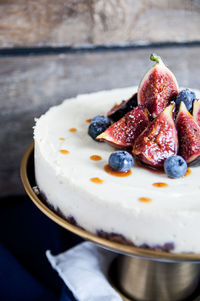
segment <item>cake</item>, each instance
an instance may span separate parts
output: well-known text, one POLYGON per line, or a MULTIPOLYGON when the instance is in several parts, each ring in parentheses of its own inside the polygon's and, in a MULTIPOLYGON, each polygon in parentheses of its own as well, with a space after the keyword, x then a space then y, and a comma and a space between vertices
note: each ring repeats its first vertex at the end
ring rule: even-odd
MULTIPOLYGON (((103 167, 107 164, 109 155, 113 151, 113 147, 105 143, 99 143, 91 139, 88 133, 88 120, 99 114, 105 115, 112 106, 116 104, 116 100, 127 99, 136 91, 138 87, 131 87, 82 95, 66 100, 61 104, 51 108, 37 120, 34 131, 35 149, 35 175, 38 188, 52 207, 61 213, 67 220, 72 221, 89 232, 108 238, 132 244, 139 247, 148 247, 154 249, 161 249, 173 252, 200 252, 200 239, 196 232, 200 227, 200 186, 199 181, 200 167, 191 168, 191 174, 179 179, 170 179, 163 173, 155 172, 137 165, 133 167, 131 175, 124 177, 117 177, 106 172, 103 167)), ((200 91, 195 91, 197 96, 200 96, 200 91)))
MULTIPOLYGON (((109 155, 115 151, 112 144, 97 142, 88 135, 88 127, 92 118, 98 115, 105 115, 109 112, 115 111, 122 99, 129 99, 134 93, 142 91, 137 98, 140 102, 144 102, 145 88, 148 84, 145 77, 141 91, 136 87, 126 88, 81 95, 74 98, 68 99, 59 105, 52 107, 36 121, 34 129, 34 153, 36 182, 41 195, 48 205, 70 222, 82 228, 86 231, 117 242, 133 245, 137 247, 179 253, 185 252, 190 253, 200 253, 200 239, 196 232, 200 227, 200 186, 199 182, 200 166, 188 168, 186 174, 175 180, 162 171, 149 168, 142 164, 136 162, 132 169, 124 174, 116 172, 108 166, 109 155)), ((156 104, 154 108, 145 103, 155 120, 161 116, 164 109, 170 102, 166 102, 161 109, 161 104, 156 104)), ((173 75, 167 70, 169 76, 167 80, 172 79, 174 85, 166 85, 166 90, 170 86, 174 92, 178 87, 173 75)), ((183 141, 180 148, 185 156, 183 144, 193 137, 190 133, 188 137, 183 133, 183 141)), ((183 116, 190 117, 189 123, 193 117, 182 107, 183 116)), ((199 110, 196 104, 193 113, 197 118, 199 110)), ((186 153, 188 162, 195 157, 186 153)), ((195 89, 196 97, 200 98, 200 91, 195 89)), ((157 73, 161 67, 158 63, 158 68, 152 71, 157 73)), ((155 160, 151 162, 145 158, 145 163, 152 164, 155 160)), ((108 137, 104 133, 97 137, 108 137)), ((160 162, 153 167, 161 167, 160 162)), ((178 145, 173 151, 177 153, 178 145)), ((118 146, 115 141, 113 146, 118 146)), ((144 135, 145 129, 140 136, 144 135)))

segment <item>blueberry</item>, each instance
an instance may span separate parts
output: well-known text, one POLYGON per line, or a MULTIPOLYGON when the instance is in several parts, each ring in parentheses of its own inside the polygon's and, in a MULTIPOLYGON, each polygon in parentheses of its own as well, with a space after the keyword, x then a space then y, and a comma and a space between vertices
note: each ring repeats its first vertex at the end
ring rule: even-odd
POLYGON ((131 154, 126 151, 118 151, 113 153, 112 153, 109 158, 109 164, 112 169, 116 171, 122 172, 126 172, 130 170, 134 163, 134 160, 131 154))
POLYGON ((107 124, 105 125, 110 126, 111 123, 109 118, 102 115, 98 115, 94 117, 91 121, 91 123, 96 122, 100 124, 107 124))
POLYGON ((88 133, 95 141, 99 141, 95 139, 97 138, 96 137, 106 130, 110 125, 110 119, 108 117, 102 116, 97 116, 92 119, 88 129, 88 133))
POLYGON ((182 100, 185 104, 188 110, 191 110, 193 105, 193 101, 194 101, 196 97, 195 93, 188 89, 187 89, 180 91, 176 99, 176 106, 178 110, 179 107, 182 100))
POLYGON ((164 163, 164 167, 165 173, 166 173, 168 177, 175 178, 179 178, 184 176, 187 170, 187 164, 183 157, 176 155, 175 155, 166 159, 164 163))

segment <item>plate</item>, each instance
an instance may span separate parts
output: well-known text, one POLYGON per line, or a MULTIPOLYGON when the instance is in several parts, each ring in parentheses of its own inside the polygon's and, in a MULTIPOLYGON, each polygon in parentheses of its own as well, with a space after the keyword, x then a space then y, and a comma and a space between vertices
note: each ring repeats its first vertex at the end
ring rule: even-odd
POLYGON ((52 220, 64 228, 85 239, 93 242, 96 244, 113 251, 124 255, 144 257, 142 258, 147 259, 162 261, 175 262, 200 262, 200 254, 188 253, 170 253, 162 251, 158 251, 146 249, 139 248, 132 246, 110 241, 88 232, 76 226, 71 224, 55 212, 45 204, 40 195, 36 194, 35 190, 32 188, 36 186, 34 174, 34 143, 32 142, 27 149, 24 154, 21 164, 21 170, 20 170, 22 182, 27 193, 36 206, 47 216, 52 220))

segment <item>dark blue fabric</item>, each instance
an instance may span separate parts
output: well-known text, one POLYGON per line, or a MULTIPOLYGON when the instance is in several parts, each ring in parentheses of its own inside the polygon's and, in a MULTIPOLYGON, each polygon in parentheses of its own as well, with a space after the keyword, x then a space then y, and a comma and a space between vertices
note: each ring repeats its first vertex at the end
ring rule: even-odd
POLYGON ((19 197, 7 198, 0 200, 1 203, 0 218, 0 300, 10 301, 14 300, 39 301, 45 300, 52 301, 56 300, 63 301, 74 301, 75 299, 58 275, 51 267, 45 255, 45 250, 50 249, 54 255, 62 252, 80 242, 81 239, 56 224, 38 210, 28 197, 23 196, 19 197))

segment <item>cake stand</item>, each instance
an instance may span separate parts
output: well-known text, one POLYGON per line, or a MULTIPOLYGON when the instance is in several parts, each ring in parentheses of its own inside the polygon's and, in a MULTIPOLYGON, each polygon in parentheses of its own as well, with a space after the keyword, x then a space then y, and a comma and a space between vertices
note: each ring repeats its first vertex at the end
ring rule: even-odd
POLYGON ((196 301, 200 301, 200 288, 198 288, 200 281, 200 254, 190 254, 186 253, 178 254, 139 248, 132 246, 110 241, 88 232, 76 226, 71 224, 58 214, 49 208, 35 188, 36 186, 34 174, 34 144, 32 143, 27 149, 23 157, 21 164, 21 176, 24 187, 27 193, 36 206, 46 215, 55 222, 66 229, 102 247, 119 254, 110 267, 108 279, 112 285, 119 293, 124 301, 130 300, 153 301, 181 301, 185 300, 196 301))

